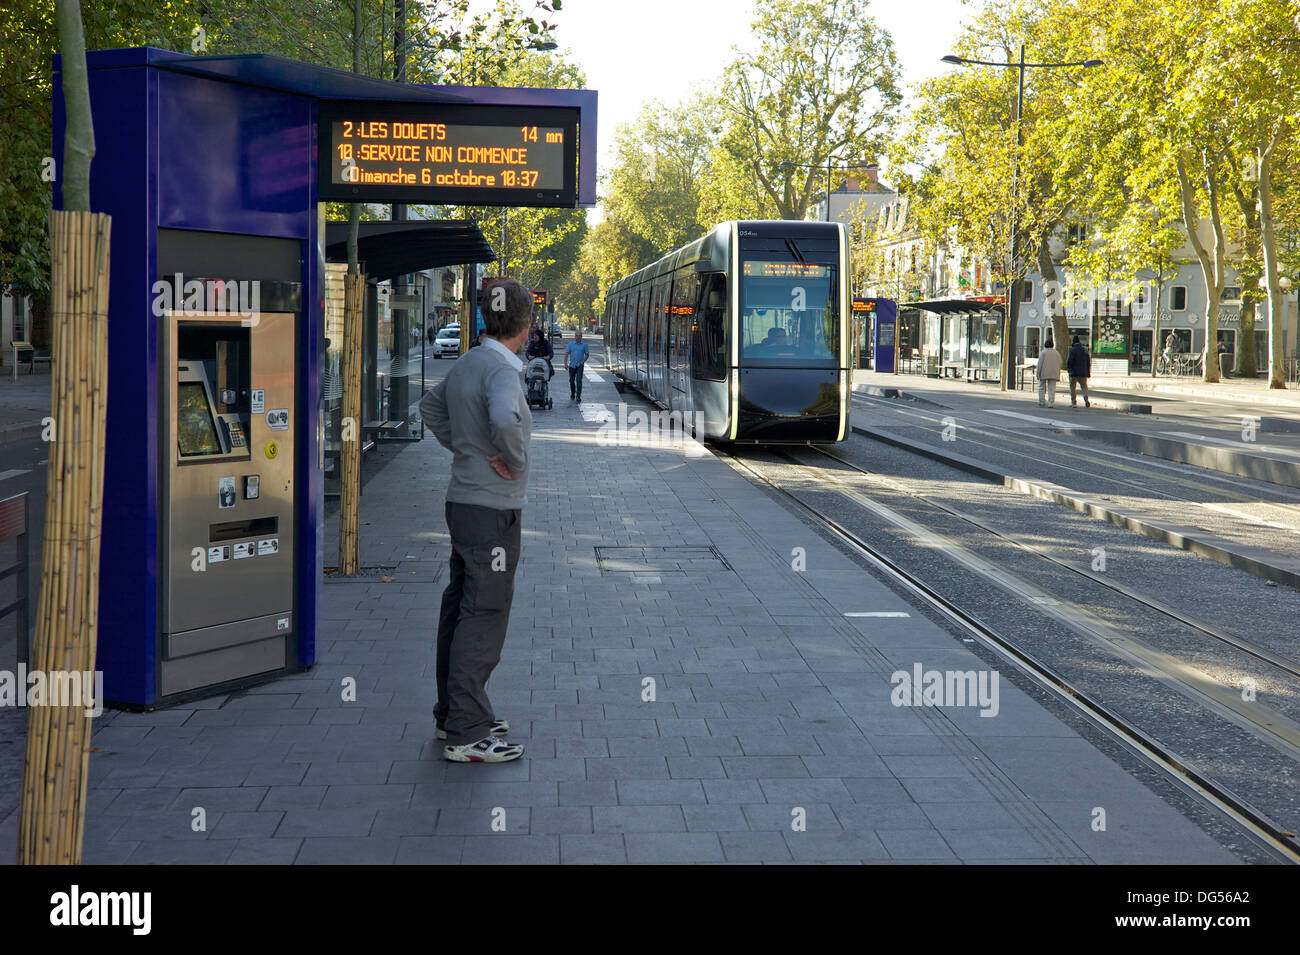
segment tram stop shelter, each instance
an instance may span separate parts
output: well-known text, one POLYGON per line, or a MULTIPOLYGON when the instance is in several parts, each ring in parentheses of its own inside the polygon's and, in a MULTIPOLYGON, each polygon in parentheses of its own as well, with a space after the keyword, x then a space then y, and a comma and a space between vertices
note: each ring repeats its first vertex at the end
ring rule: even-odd
MULTIPOLYGON (((407 408, 424 391, 424 373, 428 358, 426 337, 421 335, 419 345, 411 345, 392 318, 401 301, 408 299, 418 303, 413 310, 422 313, 427 304, 420 299, 427 286, 412 279, 424 270, 494 262, 496 255, 476 223, 468 219, 440 219, 436 220, 364 221, 359 224, 358 261, 366 281, 362 333, 362 456, 385 440, 418 440, 407 408), (404 292, 383 296, 380 284, 403 277, 408 279, 404 292)), ((347 222, 328 221, 325 233, 325 348, 323 382, 325 426, 325 497, 337 496, 342 415, 340 375, 342 360, 344 277, 347 267, 347 222)))
POLYGON ((942 299, 902 303, 898 307, 899 371, 938 377, 950 376, 970 380, 1000 380, 1003 304, 997 299, 942 299))

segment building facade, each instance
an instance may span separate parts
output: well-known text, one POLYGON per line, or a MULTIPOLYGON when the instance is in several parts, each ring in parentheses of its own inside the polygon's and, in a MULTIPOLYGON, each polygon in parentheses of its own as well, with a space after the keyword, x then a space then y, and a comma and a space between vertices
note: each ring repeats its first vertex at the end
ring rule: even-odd
MULTIPOLYGON (((1160 281, 1153 271, 1139 272, 1132 281, 1098 287, 1080 280, 1063 264, 1071 245, 1088 240, 1085 226, 1071 225, 1060 230, 1050 246, 1058 278, 1049 282, 1035 269, 1023 279, 1015 346, 1018 361, 1034 358, 1050 334, 1052 313, 1066 316, 1071 336, 1078 335, 1106 371, 1118 372, 1147 370, 1171 334, 1181 355, 1201 355, 1205 351, 1208 298, 1204 278, 1189 242, 1172 254, 1177 268, 1160 281)), ((900 301, 1006 298, 1007 288, 996 280, 987 262, 976 259, 954 242, 930 249, 909 217, 910 197, 899 195, 882 204, 869 235, 868 266, 859 294, 888 297, 900 301)), ((1258 372, 1268 369, 1268 302, 1256 303, 1253 342, 1244 342, 1241 331, 1242 287, 1231 272, 1219 304, 1216 340, 1209 349, 1216 352, 1221 341, 1232 357, 1225 367, 1232 368, 1239 348, 1254 347, 1258 372)), ((1300 314, 1295 287, 1289 292, 1282 351, 1290 358, 1300 355, 1300 314)), ((936 333, 930 342, 922 330, 915 347, 937 355, 943 352, 936 333)), ((1208 246, 1212 240, 1207 223, 1202 240, 1208 246)))

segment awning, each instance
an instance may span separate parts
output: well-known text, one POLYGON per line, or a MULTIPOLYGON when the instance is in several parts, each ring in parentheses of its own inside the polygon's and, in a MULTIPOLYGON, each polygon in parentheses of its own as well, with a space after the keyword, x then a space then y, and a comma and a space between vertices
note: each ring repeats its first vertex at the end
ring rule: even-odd
POLYGON ((899 303, 899 310, 909 308, 927 311, 942 315, 957 314, 979 314, 994 309, 1002 310, 1002 303, 976 301, 968 299, 946 299, 907 303, 899 303))
MULTIPOLYGON (((361 221, 359 230, 358 255, 368 281, 381 281, 428 268, 495 261, 496 255, 473 220, 441 219, 437 220, 380 221, 361 221)), ((330 221, 326 225, 326 258, 332 262, 347 262, 347 223, 330 221)))
POLYGON ((468 97, 422 86, 402 84, 334 68, 267 54, 246 54, 194 56, 150 49, 150 63, 157 68, 282 91, 320 99, 458 103, 472 102, 468 97))

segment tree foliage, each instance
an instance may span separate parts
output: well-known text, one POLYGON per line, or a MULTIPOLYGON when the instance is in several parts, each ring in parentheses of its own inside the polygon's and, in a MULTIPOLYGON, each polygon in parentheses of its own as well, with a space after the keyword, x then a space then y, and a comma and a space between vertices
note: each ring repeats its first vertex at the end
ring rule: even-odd
POLYGON ((802 219, 813 199, 822 194, 828 163, 832 180, 845 178, 844 164, 874 161, 887 143, 901 98, 897 62, 890 36, 869 16, 867 0, 758 0, 752 25, 757 51, 737 57, 725 71, 719 102, 725 125, 712 168, 718 177, 710 188, 717 212, 728 212, 727 199, 748 214, 772 212, 777 218, 802 219))
MULTIPOLYGON (((354 2, 361 3, 360 60, 363 74, 388 78, 394 76, 393 41, 394 14, 392 3, 353 0, 186 0, 82 0, 87 50, 142 46, 199 54, 269 53, 341 69, 351 69, 354 2)), ((49 290, 49 250, 46 220, 52 197, 45 161, 51 151, 51 57, 57 50, 53 0, 24 0, 0 5, 0 114, 6 118, 6 135, 0 139, 0 159, 7 175, 0 182, 0 290, 40 296, 49 290)), ((466 62, 528 72, 523 50, 552 38, 556 26, 546 18, 561 7, 561 0, 534 0, 528 8, 519 0, 499 0, 491 10, 471 14, 469 0, 407 0, 408 82, 454 83, 466 62)))

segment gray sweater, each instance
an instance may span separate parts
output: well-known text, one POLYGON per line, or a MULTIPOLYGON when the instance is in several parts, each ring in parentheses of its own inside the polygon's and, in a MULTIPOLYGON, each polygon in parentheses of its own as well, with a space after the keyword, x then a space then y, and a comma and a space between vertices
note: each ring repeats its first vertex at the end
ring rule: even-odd
POLYGON ((526 500, 531 430, 531 416, 521 384, 518 359, 506 354, 503 348, 485 346, 472 349, 457 359, 449 374, 423 397, 420 403, 421 417, 440 443, 454 453, 451 476, 446 496, 447 501, 505 510, 522 508, 526 500), (486 459, 501 454, 518 478, 506 481, 496 473, 486 459))

